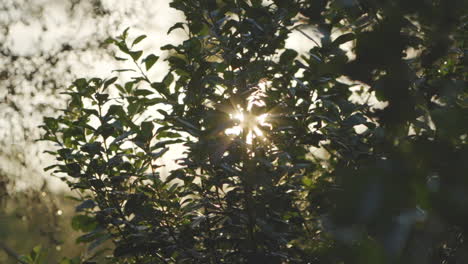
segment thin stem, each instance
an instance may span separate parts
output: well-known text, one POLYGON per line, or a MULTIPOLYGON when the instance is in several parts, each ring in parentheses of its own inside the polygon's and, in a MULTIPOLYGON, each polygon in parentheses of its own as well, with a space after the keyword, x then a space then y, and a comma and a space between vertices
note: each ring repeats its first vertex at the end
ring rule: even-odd
POLYGON ((9 256, 14 259, 18 262, 22 264, 28 264, 25 261, 21 260, 19 255, 17 253, 2 242, 0 240, 0 248, 9 256))
MULTIPOLYGON (((248 151, 248 147, 245 145, 242 158, 242 171, 243 177, 242 182, 244 189, 245 194, 244 205, 248 219, 247 228, 252 250, 253 252, 257 252, 257 248, 256 241, 254 231, 255 225, 255 221, 254 217, 252 213, 252 189, 248 181, 249 173, 250 171, 248 151)), ((248 132, 247 127, 244 127, 242 131, 242 138, 243 142, 246 142, 248 132)))
POLYGON ((298 31, 304 36, 315 43, 319 48, 320 46, 320 44, 315 40, 303 31, 302 30, 298 28, 293 28, 298 31))

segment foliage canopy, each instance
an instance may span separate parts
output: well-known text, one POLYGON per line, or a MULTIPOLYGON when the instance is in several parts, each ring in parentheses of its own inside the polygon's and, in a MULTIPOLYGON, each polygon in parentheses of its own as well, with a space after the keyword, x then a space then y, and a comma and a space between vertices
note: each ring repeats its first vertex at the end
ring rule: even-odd
POLYGON ((108 39, 127 59, 135 63, 135 68, 118 70, 132 77, 126 83, 115 77, 76 80, 67 91, 70 101, 60 117, 44 119, 44 139, 58 143, 59 149, 50 152, 59 162, 48 169, 67 174, 63 179, 82 195, 72 226, 87 233, 78 239, 92 250, 108 239, 116 243, 110 261, 114 263, 395 263, 426 263, 462 260, 467 252, 464 238, 468 221, 467 138, 468 96, 466 85, 466 1, 431 1, 323 0, 313 1, 173 0, 171 6, 185 13, 187 21, 175 24, 170 30, 186 30, 188 38, 178 46, 168 45, 161 48, 172 53, 167 59, 170 69, 161 81, 150 80, 148 72, 158 67, 158 57, 136 48, 146 35, 130 39, 127 29, 120 37, 108 39), (312 39, 307 32, 312 27, 319 37, 305 55, 284 47, 290 33, 297 31, 312 39), (161 159, 172 146, 181 150, 177 168, 162 176, 161 159), (374 96, 381 104, 370 104, 374 96))

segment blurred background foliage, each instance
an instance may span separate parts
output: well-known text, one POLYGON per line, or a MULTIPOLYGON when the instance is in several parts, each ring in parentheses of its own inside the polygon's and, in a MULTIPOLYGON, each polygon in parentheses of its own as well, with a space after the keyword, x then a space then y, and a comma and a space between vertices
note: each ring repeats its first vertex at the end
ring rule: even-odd
POLYGON ((13 194, 3 201, 2 208, 0 215, 0 247, 3 249, 0 258, 1 263, 18 263, 15 259, 14 255, 28 254, 30 250, 37 246, 42 246, 45 263, 55 263, 63 256, 79 256, 83 251, 83 247, 74 243, 79 233, 73 230, 70 224, 74 211, 74 204, 68 199, 61 194, 46 192, 46 190, 38 191, 28 190, 30 191, 13 194))
MULTIPOLYGON (((70 224, 76 202, 63 197, 69 195, 68 187, 57 178, 43 172, 43 168, 50 163, 50 159, 43 154, 44 149, 51 148, 50 144, 35 141, 40 137, 39 126, 43 117, 52 115, 65 106, 65 98, 60 93, 78 76, 106 75, 119 64, 113 59, 114 52, 103 47, 104 40, 128 26, 158 35, 166 32, 172 21, 181 19, 181 15, 169 9, 169 1, 154 1, 142 0, 132 1, 68 0, 64 1, 50 0, 6 0, 0 2, 0 181, 0 238, 1 246, 13 250, 15 254, 25 254, 38 245, 42 245, 43 250, 47 251, 47 263, 53 263, 60 260, 61 256, 78 256, 83 252, 81 246, 74 243, 78 233, 72 230, 70 224), (163 23, 155 18, 165 17, 163 23), (154 9, 145 9, 151 5, 154 9)), ((171 38, 163 37, 148 45, 147 49, 156 49, 160 42, 173 42, 181 37, 174 33, 171 38)), ((4 250, 0 250, 0 263, 16 263, 4 250)))

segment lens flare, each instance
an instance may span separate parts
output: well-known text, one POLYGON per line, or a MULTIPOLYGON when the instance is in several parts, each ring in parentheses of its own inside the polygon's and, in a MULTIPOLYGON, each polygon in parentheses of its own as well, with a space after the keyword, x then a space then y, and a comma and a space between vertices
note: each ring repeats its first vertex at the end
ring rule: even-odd
POLYGON ((235 136, 239 136, 245 129, 247 134, 245 139, 247 144, 252 144, 254 138, 264 138, 264 133, 261 128, 266 126, 271 128, 271 126, 267 121, 268 117, 267 113, 257 116, 253 116, 248 113, 245 114, 241 111, 237 111, 229 116, 234 120, 239 121, 238 125, 226 129, 225 132, 226 135, 235 136))

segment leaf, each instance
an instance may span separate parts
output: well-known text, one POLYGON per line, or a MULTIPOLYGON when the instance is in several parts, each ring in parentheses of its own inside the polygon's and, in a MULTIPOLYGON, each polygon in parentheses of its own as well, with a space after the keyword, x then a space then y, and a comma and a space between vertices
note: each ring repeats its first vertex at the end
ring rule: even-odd
POLYGON ((89 199, 81 203, 80 205, 76 206, 75 211, 77 212, 81 212, 85 210, 86 209, 93 209, 96 205, 96 204, 93 200, 89 199))
POLYGON ((137 193, 139 194, 131 194, 124 207, 124 211, 126 215, 129 215, 133 213, 137 213, 141 208, 144 202, 147 197, 143 194, 141 193, 137 193))
POLYGON ((119 143, 130 136, 131 135, 132 135, 136 132, 130 131, 128 132, 126 132, 116 138, 112 141, 110 145, 118 144, 119 143))
POLYGON ((81 236, 76 239, 76 243, 88 243, 96 240, 102 237, 106 237, 104 236, 107 234, 103 233, 103 230, 99 228, 81 236))
POLYGON ((114 56, 114 60, 115 59, 119 61, 126 61, 129 59, 125 58, 119 57, 118 56, 114 56))
POLYGON ((131 93, 133 89, 133 87, 135 83, 133 82, 126 82, 124 86, 126 91, 128 92, 126 93, 131 93))
POLYGON ((115 84, 116 88, 123 94, 126 94, 127 93, 123 87, 119 84, 115 84))
POLYGON ((162 103, 171 105, 171 103, 165 99, 163 98, 153 98, 151 99, 145 100, 145 105, 150 106, 162 103))
POLYGON ((183 58, 175 56, 170 56, 172 57, 167 58, 167 61, 169 61, 170 65, 176 68, 184 69, 187 63, 183 58))
POLYGON ((151 139, 153 136, 153 132, 154 126, 153 122, 147 121, 143 122, 142 121, 141 128, 141 134, 145 141, 151 139))
MULTIPOLYGON (((111 234, 105 233, 97 238, 91 243, 90 244, 87 249, 89 251, 91 251, 99 246, 111 238, 112 238, 111 234)), ((109 249, 105 248, 104 251, 109 249)))
POLYGON ((119 77, 114 77, 110 79, 106 81, 105 81, 104 85, 104 89, 105 89, 110 85, 114 83, 118 78, 119 77))
POLYGON ((367 120, 362 114, 355 114, 347 118, 343 121, 343 124, 347 126, 353 126, 357 125, 364 124, 368 121, 367 120))
POLYGON ((77 87, 78 91, 80 91, 86 88, 88 84, 87 80, 83 78, 82 78, 75 80, 73 84, 77 87))
POLYGON ((299 53, 294 50, 290 49, 287 49, 281 54, 280 59, 280 63, 285 64, 287 63, 288 64, 295 59, 298 54, 299 53))
POLYGON ((177 140, 162 140, 157 142, 159 143, 157 143, 153 146, 150 148, 153 150, 163 147, 166 147, 164 146, 169 145, 183 142, 183 141, 179 139, 177 140))
POLYGON ((145 65, 146 69, 147 70, 148 70, 156 63, 159 58, 160 57, 153 55, 155 54, 151 54, 147 56, 144 60, 145 65))
POLYGON ((135 70, 133 69, 119 69, 111 71, 114 72, 124 72, 131 71, 135 72, 135 70))
POLYGON ((148 36, 146 35, 141 35, 135 39, 132 44, 132 47, 140 42, 148 36))
POLYGON ((140 58, 143 53, 142 51, 132 51, 129 53, 133 60, 136 61, 140 58))
POLYGON ((168 44, 163 46, 159 49, 164 50, 169 50, 176 49, 177 47, 171 44, 168 44))
POLYGON ((52 165, 47 167, 46 168, 45 166, 44 171, 48 171, 58 166, 59 165, 52 165))
POLYGON ((159 133, 158 132, 157 139, 164 138, 179 138, 182 136, 178 133, 177 133, 169 131, 163 131, 159 133))
POLYGON ((117 115, 117 116, 124 115, 125 113, 121 105, 111 105, 108 110, 106 114, 106 116, 110 116, 117 115))
POLYGON ((164 83, 166 87, 169 87, 172 83, 174 79, 174 76, 170 73, 168 73, 163 80, 163 84, 164 83))
POLYGON ((191 129, 195 131, 199 131, 199 129, 193 125, 186 121, 178 117, 174 118, 182 125, 187 128, 191 129))
POLYGON ((157 152, 152 152, 151 155, 152 159, 154 160, 159 158, 163 156, 169 149, 170 148, 165 148, 157 152))
POLYGON ((95 229, 97 225, 96 219, 86 215, 77 215, 72 218, 72 228, 77 231, 89 232, 95 229))
POLYGON ((110 38, 108 38, 102 43, 109 45, 109 44, 113 44, 117 42, 114 38, 108 37, 110 38))
POLYGON ((103 149, 100 142, 94 142, 92 143, 88 143, 84 144, 81 148, 81 151, 85 152, 91 155, 95 155, 100 153, 103 149))
POLYGON ((146 89, 138 89, 134 91, 134 95, 139 96, 145 96, 153 94, 154 92, 151 91, 146 89))
POLYGON ((30 254, 32 258, 34 261, 34 263, 38 263, 38 261, 40 258, 42 254, 41 255, 42 251, 42 246, 40 245, 38 245, 34 247, 30 254))
POLYGON ((127 27, 123 32, 120 37, 123 41, 124 40, 127 38, 129 29, 131 27, 127 27))
POLYGON ((159 93, 167 97, 169 96, 169 92, 165 85, 163 84, 165 83, 155 82, 151 84, 152 89, 153 88, 159 93))
POLYGON ((186 23, 179 22, 175 24, 171 27, 169 29, 167 33, 169 35, 173 30, 178 29, 184 29, 184 24, 186 23))
POLYGON ((339 37, 335 39, 332 43, 333 46, 338 47, 340 45, 353 40, 355 39, 355 35, 352 33, 349 33, 341 35, 339 37))
POLYGON ((127 109, 128 111, 128 115, 133 116, 138 113, 140 113, 141 107, 140 101, 136 101, 128 105, 127 109))
POLYGON ((202 215, 195 217, 192 222, 191 225, 192 228, 196 228, 197 227, 203 222, 206 220, 206 216, 202 215))
POLYGON ((136 254, 137 251, 138 253, 138 248, 132 246, 128 244, 119 244, 121 245, 117 245, 113 253, 114 257, 118 257, 117 258, 136 254))
POLYGON ((130 51, 128 47, 127 46, 127 45, 123 39, 122 41, 118 42, 117 45, 118 47, 123 53, 128 54, 130 53, 130 51))

